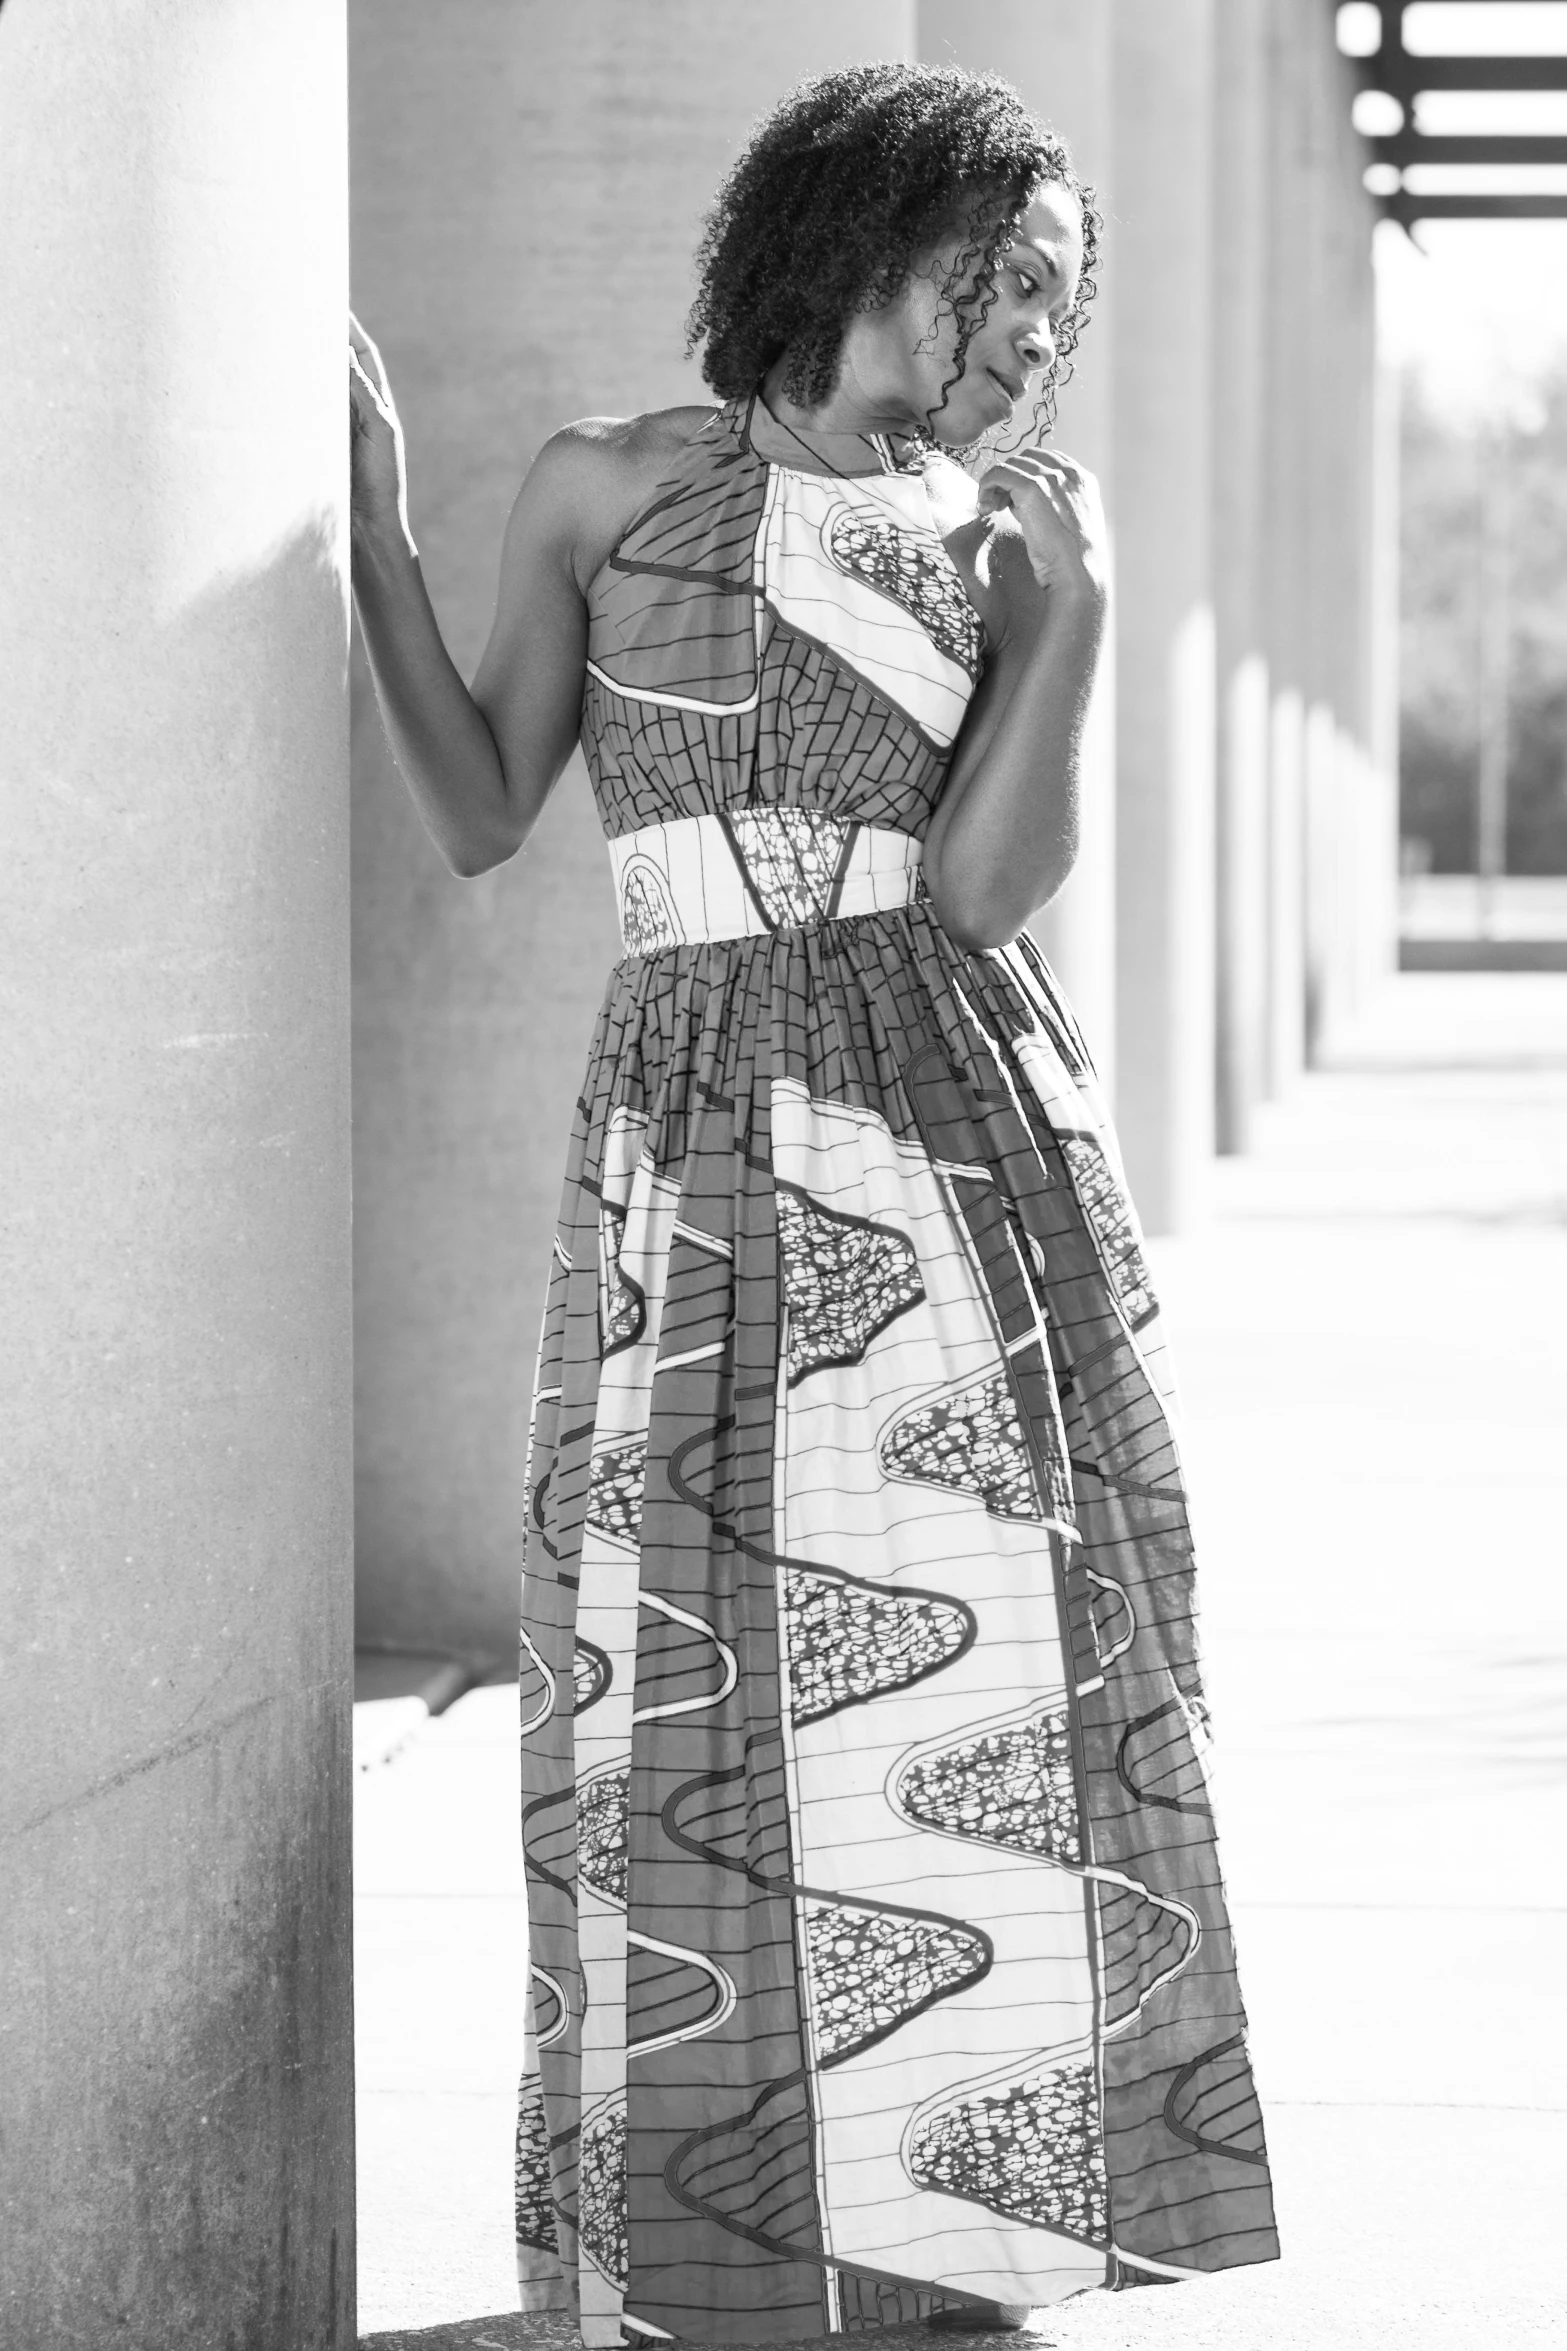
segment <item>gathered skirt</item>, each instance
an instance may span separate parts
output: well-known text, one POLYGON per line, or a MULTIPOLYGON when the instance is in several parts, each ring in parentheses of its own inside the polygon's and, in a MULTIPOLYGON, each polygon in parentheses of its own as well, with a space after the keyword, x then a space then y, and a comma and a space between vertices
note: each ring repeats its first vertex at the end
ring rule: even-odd
POLYGON ((575 1123, 542 1343, 530 1463, 522 1658, 524 1826, 533 1971, 517 2147, 517 2230, 525 2306, 577 2310, 586 2341, 773 2341, 909 2320, 980 2301, 1044 2304, 1089 2286, 1150 2282, 1274 2256, 1271 2195, 1209 1806, 1187 1515, 1158 1310, 1087 1053, 1037 949, 961 953, 922 900, 888 912, 630 957, 613 974, 575 1123))

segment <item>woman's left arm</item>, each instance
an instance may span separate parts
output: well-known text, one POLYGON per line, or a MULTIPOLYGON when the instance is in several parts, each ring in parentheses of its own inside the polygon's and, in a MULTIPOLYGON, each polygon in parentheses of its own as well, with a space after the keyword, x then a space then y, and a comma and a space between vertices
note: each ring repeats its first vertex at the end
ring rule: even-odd
POLYGON ((928 829, 924 849, 924 876, 939 920, 959 945, 971 950, 1005 945, 1064 882, 1077 852, 1079 750, 1107 607, 1106 531, 1095 478, 1054 451, 1020 452, 990 469, 980 485, 981 520, 957 537, 971 544, 954 548, 972 580, 991 644, 986 669, 956 744, 947 782, 928 829))

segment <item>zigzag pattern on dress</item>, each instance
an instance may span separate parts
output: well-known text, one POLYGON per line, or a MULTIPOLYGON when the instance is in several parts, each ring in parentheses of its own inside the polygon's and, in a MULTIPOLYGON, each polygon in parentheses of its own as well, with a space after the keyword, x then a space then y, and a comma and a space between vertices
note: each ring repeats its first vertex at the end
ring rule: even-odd
POLYGON ((641 1285, 622 1268, 621 1255, 627 1218, 625 1209, 609 1202, 602 1204, 600 1232, 601 1268, 601 1349, 605 1357, 637 1342, 646 1328, 646 1295, 641 1285))
POLYGON ((1158 1310, 1142 1250, 1123 1194, 1100 1144, 1085 1134, 1062 1136, 1061 1147, 1071 1169, 1088 1221, 1102 1253, 1113 1287, 1134 1331, 1152 1319, 1158 1310))
POLYGON ((516 2136, 515 2173, 515 2203, 516 2235, 519 2241, 552 2254, 558 2250, 558 2236, 552 2199, 549 2139, 542 2093, 536 2081, 525 2081, 520 2095, 516 2136))
POLYGON ((985 1508, 1000 1518, 1039 1519, 1046 1514, 1007 1371, 998 1369, 907 1412, 882 1439, 879 1457, 888 1475, 949 1489, 981 1500, 985 1508))
POLYGON ((638 1437, 618 1442, 597 1452, 593 1457, 587 1514, 589 1524, 613 1541, 634 1546, 639 1536, 646 1457, 646 1442, 638 1437))
POLYGON ((779 1185, 776 1195, 785 1300, 788 1310, 786 1347, 791 1385, 820 1368, 849 1366, 862 1360, 870 1342, 925 1296, 914 1249, 905 1236, 889 1226, 844 1214, 789 1186, 779 1185))
POLYGON ((1108 2190, 1097 2134, 1098 2082, 1091 2059, 1082 2057, 1070 2062, 1041 2068, 1014 2082, 976 2092, 918 2120, 910 2140, 909 2169, 920 2186, 979 2202, 1011 2219, 1028 2221, 1094 2245, 1108 2245, 1108 2190))
POLYGON ((1262 2168, 1266 2162, 1261 2113, 1242 2037, 1236 2034, 1204 2051, 1181 2068, 1171 2085, 1165 2101, 1165 2119, 1172 2132, 1201 2153, 1262 2168))
POLYGON ((629 2268, 628 2234, 627 2123, 625 2100, 607 2101, 585 2119, 582 2134, 579 2164, 579 2230, 584 2250, 606 2279, 624 2288, 629 2268))
POLYGON ((629 1844, 629 1772, 612 1769, 582 1783, 577 1794, 577 1856, 579 1876, 596 1893, 623 1908, 626 1900, 629 1844))
POLYGON ((955 1660, 971 1645, 976 1629, 972 1611, 947 1595, 881 1586, 790 1561, 781 1575, 787 1625, 789 1692, 792 1720, 799 1727, 891 1691, 906 1689, 955 1660))
POLYGON ((803 1903, 815 2039, 823 2064, 833 2064, 876 2044, 937 2001, 981 1982, 993 1962, 990 1938, 954 1920, 817 1897, 803 1903))
POLYGON ((896 1800, 906 1815, 948 1835, 963 1837, 1075 1866, 1083 1859, 1069 1717, 1065 1704, 1040 1707, 1021 1718, 972 1728, 948 1745, 916 1755, 903 1766, 896 1781, 896 1800))

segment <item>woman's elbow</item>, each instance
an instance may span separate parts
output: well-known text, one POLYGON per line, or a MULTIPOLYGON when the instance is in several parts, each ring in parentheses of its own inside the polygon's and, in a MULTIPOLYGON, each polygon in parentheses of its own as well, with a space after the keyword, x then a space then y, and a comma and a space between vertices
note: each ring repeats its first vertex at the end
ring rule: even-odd
POLYGON ((1012 944, 1022 926, 1021 921, 1011 922, 980 909, 974 914, 944 913, 938 904, 936 911, 947 937, 966 954, 987 952, 1012 944))
POLYGON ((524 845, 531 827, 512 824, 499 829, 486 827, 483 831, 439 844, 443 859, 452 875, 461 880, 476 879, 515 857, 524 845))
POLYGON ((1033 914, 1050 902, 1065 882, 1074 859, 1068 855, 1045 876, 1020 890, 1013 874, 989 882, 950 886, 943 878, 932 884, 927 876, 927 890, 939 921, 951 940, 966 953, 990 951, 1012 944, 1033 914))
POLYGON ((455 878, 465 881, 475 880, 509 862, 518 854, 521 843, 512 843, 506 846, 485 850, 465 851, 447 855, 446 860, 449 869, 455 878))

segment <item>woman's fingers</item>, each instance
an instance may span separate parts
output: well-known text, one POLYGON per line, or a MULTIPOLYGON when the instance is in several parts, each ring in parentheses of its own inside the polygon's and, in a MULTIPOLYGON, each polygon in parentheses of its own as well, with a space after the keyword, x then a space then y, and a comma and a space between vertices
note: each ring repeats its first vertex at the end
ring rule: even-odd
POLYGON ((1019 450, 998 453, 992 463, 997 467, 1011 467, 1024 474, 1047 478, 1083 478, 1084 469, 1063 453, 1051 450, 1019 450))
POLYGON ((1052 451, 1033 452, 1018 451, 997 459, 980 479, 980 500, 983 508, 1033 493, 1052 502, 1092 499, 1095 492, 1094 478, 1074 461, 1052 451))
POLYGON ((381 387, 367 371, 358 354, 351 346, 349 356, 351 400, 357 405, 365 405, 381 420, 390 422, 388 403, 381 387))
POLYGON ((350 308, 349 315, 350 349, 358 361, 362 371, 383 397, 388 396, 386 371, 378 348, 350 308))
POLYGON ((1074 485, 1063 476, 1021 467, 1009 462, 988 469, 978 486, 981 508, 1005 502, 1014 504, 1032 497, 1042 497, 1053 506, 1068 495, 1074 485))
POLYGON ((1024 472, 1035 473, 1044 478, 1052 477, 1080 481, 1084 476, 1084 469, 1075 461, 1061 452, 1049 449, 1012 451, 997 462, 1016 465, 1024 472))

